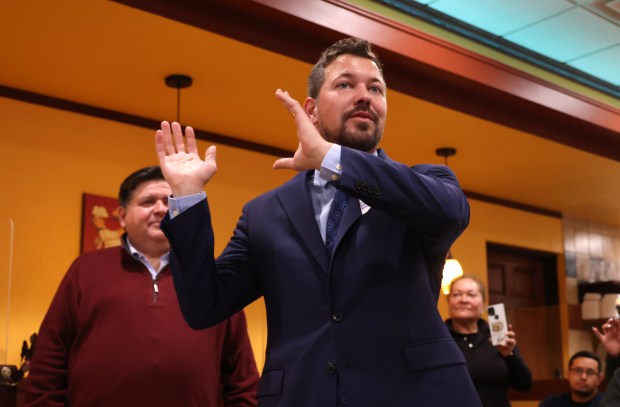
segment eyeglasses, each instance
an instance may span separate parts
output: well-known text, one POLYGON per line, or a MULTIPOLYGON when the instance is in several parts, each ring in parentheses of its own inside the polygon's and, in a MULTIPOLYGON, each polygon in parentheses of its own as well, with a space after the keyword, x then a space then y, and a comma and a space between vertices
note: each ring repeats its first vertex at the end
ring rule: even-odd
POLYGON ((593 370, 594 369, 584 369, 580 367, 570 368, 570 372, 578 376, 582 376, 585 373, 587 377, 595 376, 599 374, 598 372, 593 370))

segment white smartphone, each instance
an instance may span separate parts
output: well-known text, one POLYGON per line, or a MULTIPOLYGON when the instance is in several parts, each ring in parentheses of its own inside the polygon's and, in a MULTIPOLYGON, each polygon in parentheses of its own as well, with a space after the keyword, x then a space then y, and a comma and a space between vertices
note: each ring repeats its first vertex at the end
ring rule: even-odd
POLYGON ((487 308, 488 313, 489 323, 491 338, 493 346, 496 346, 502 344, 506 338, 506 336, 508 329, 508 325, 505 312, 504 303, 499 303, 497 304, 489 305, 487 308))

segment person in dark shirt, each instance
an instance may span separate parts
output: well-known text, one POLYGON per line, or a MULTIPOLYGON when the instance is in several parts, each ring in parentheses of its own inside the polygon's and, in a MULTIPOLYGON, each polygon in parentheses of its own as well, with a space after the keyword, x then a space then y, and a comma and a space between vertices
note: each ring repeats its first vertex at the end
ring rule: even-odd
POLYGON ((485 320, 481 318, 485 304, 485 286, 478 277, 471 275, 464 275, 452 281, 448 298, 450 318, 446 320, 446 324, 455 340, 466 358, 468 368, 484 407, 507 407, 511 405, 507 394, 510 386, 520 391, 526 391, 530 389, 532 384, 531 372, 522 358, 516 342, 516 335, 510 324, 505 342, 498 346, 493 346, 490 339, 489 326, 485 320))
POLYGON ((604 378, 604 374, 601 369, 601 362, 599 357, 594 353, 587 351, 579 351, 572 356, 569 361, 569 366, 568 379, 570 387, 570 392, 548 396, 540 402, 539 407, 598 407, 603 397, 602 393, 598 391, 598 387, 604 378))

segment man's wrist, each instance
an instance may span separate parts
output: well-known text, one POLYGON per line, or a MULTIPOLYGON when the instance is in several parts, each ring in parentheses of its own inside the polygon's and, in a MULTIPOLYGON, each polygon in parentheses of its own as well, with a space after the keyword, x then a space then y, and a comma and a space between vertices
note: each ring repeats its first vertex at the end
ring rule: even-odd
POLYGON ((176 197, 170 197, 168 200, 168 207, 170 218, 172 219, 191 207, 195 205, 206 198, 206 195, 204 191, 199 192, 201 193, 191 195, 176 197))
POLYGON ((171 190, 173 198, 178 198, 186 196, 199 194, 204 191, 204 185, 194 184, 188 185, 171 186, 171 190))
POLYGON ((321 166, 325 158, 334 144, 335 143, 327 142, 322 146, 319 159, 318 164, 315 169, 320 169, 321 166))
POLYGON ((327 153, 324 157, 321 163, 319 171, 319 176, 323 179, 327 181, 335 182, 339 181, 342 174, 341 157, 341 146, 337 144, 330 143, 330 148, 327 153))

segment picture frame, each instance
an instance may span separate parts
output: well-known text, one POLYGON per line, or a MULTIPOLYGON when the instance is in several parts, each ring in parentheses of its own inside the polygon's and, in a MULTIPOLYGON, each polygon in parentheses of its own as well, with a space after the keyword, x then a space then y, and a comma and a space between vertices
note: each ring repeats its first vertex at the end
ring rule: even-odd
POLYGON ((121 245, 121 237, 124 233, 124 229, 120 224, 119 213, 120 207, 117 199, 110 197, 87 193, 83 194, 82 216, 81 253, 94 250, 117 246, 121 245))

